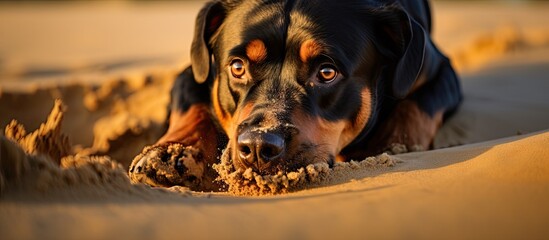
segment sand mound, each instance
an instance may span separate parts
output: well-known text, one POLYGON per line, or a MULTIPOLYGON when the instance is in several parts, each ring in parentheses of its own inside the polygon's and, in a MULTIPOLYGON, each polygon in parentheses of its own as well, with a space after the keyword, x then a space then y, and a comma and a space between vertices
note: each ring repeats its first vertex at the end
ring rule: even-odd
POLYGON ((27 134, 23 125, 17 122, 17 120, 12 120, 9 125, 5 129, 5 136, 9 139, 11 139, 19 144, 27 153, 35 155, 40 154, 48 155, 51 159, 58 160, 70 154, 71 152, 71 146, 68 138, 65 134, 61 133, 61 123, 63 119, 64 106, 60 100, 56 100, 53 108, 45 123, 41 124, 38 130, 31 133, 27 134))
POLYGON ((48 116, 50 110, 56 99, 62 99, 64 104, 63 123, 61 130, 70 140, 73 152, 84 152, 96 155, 107 155, 119 162, 127 169, 133 159, 144 147, 153 143, 161 136, 164 131, 170 89, 174 78, 180 69, 174 67, 167 69, 154 69, 137 73, 130 72, 114 76, 101 76, 99 80, 92 77, 71 78, 64 82, 38 82, 22 83, 21 89, 15 89, 0 83, 0 110, 6 110, 4 114, 0 114, 0 126, 4 127, 11 123, 13 119, 17 119, 17 123, 24 125, 28 129, 38 129, 43 120, 42 116, 48 116))
POLYGON ((268 195, 284 193, 300 190, 307 188, 323 186, 336 179, 352 179, 356 170, 372 169, 382 167, 393 167, 399 160, 385 153, 375 157, 369 157, 362 161, 338 162, 331 169, 327 163, 311 164, 292 172, 279 172, 275 175, 261 175, 255 172, 250 168, 243 170, 235 170, 227 150, 226 149, 221 157, 221 163, 213 165, 219 174, 218 181, 224 183, 222 187, 230 193, 237 195, 268 195))
POLYGON ((461 49, 457 51, 450 56, 455 67, 458 71, 469 69, 476 69, 495 59, 497 59, 507 54, 521 50, 535 49, 549 46, 549 31, 532 30, 530 29, 526 30, 510 25, 503 25, 490 32, 487 32, 476 37, 476 38, 461 49))
POLYGON ((105 110, 105 115, 93 122, 92 146, 87 150, 96 154, 103 154, 111 156, 121 162, 127 169, 135 156, 147 145, 154 143, 161 135, 165 129, 164 123, 169 97, 169 91, 173 77, 173 72, 142 77, 130 76, 124 81, 118 80, 112 81, 101 86, 93 91, 88 91, 83 97, 83 102, 88 112, 99 113, 105 110))
POLYGON ((28 155, 19 147, 14 143, 1 136, 0 141, 2 152, 2 167, 1 165, 2 193, 6 190, 11 190, 19 193, 24 192, 34 194, 42 194, 47 193, 55 189, 61 189, 69 187, 100 186, 105 189, 118 190, 130 190, 131 186, 121 166, 107 157, 73 156, 66 157, 60 160, 61 166, 56 165, 49 157, 42 155, 28 155))
MULTIPOLYGON (((23 126, 14 120, 5 130, 6 136, 0 136, 0 194, 3 198, 7 192, 12 197, 20 196, 25 199, 62 196, 66 197, 89 198, 111 198, 115 196, 139 196, 146 197, 152 194, 165 193, 166 191, 155 190, 143 185, 132 185, 122 165, 107 156, 70 155, 71 147, 67 137, 60 131, 64 112, 61 100, 56 100, 55 105, 46 122, 37 130, 27 135, 23 126)), ((175 188, 171 190, 183 194, 188 194, 188 189, 175 188)))

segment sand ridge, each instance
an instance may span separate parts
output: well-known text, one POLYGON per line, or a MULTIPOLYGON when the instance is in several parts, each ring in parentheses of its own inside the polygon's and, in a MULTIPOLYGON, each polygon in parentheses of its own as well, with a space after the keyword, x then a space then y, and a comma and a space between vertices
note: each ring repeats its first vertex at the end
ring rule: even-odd
MULTIPOLYGON (((24 127, 15 120, 5 128, 6 136, 0 136, 0 197, 22 197, 26 199, 54 197, 73 195, 67 197, 86 198, 110 198, 117 196, 149 197, 167 192, 152 189, 147 186, 139 184, 131 184, 123 166, 108 156, 94 156, 78 153, 73 154, 71 146, 67 136, 60 132, 65 109, 61 100, 56 100, 53 108, 45 123, 41 124, 40 128, 30 133, 26 133, 24 127)), ((183 188, 173 188, 171 192, 176 192, 180 195, 188 195, 190 190, 183 188)))
POLYGON ((53 109, 45 123, 41 124, 38 130, 31 133, 27 134, 24 126, 14 119, 10 123, 5 129, 5 136, 17 142, 21 147, 25 149, 27 153, 35 155, 40 154, 48 155, 51 159, 58 160, 70 154, 72 150, 67 136, 61 132, 61 123, 63 120, 64 107, 61 100, 59 99, 55 101, 53 109))
MULTIPOLYGON (((61 100, 56 100, 53 108, 45 123, 37 130, 27 134, 23 126, 15 120, 5 128, 6 136, 0 138, 2 144, 1 181, 1 192, 5 192, 6 189, 21 193, 44 193, 54 189, 61 189, 82 187, 103 196, 112 192, 120 194, 145 194, 149 188, 139 183, 148 183, 136 175, 128 176, 124 167, 119 163, 105 155, 97 156, 89 155, 85 151, 73 153, 68 137, 60 131, 63 121, 63 115, 66 111, 61 100)), ((181 194, 190 194, 189 188, 201 191, 210 189, 214 186, 220 190, 236 195, 250 195, 255 196, 287 193, 328 184, 336 178, 342 181, 353 178, 353 170, 360 169, 364 170, 394 166, 398 160, 394 157, 384 154, 374 157, 370 157, 360 162, 336 163, 331 169, 326 163, 312 164, 293 172, 281 173, 274 175, 261 175, 250 170, 235 170, 225 150, 221 158, 221 162, 212 166, 220 176, 215 180, 203 177, 211 166, 205 166, 198 161, 198 150, 178 143, 169 144, 165 153, 154 146, 148 147, 143 151, 149 158, 147 164, 143 165, 132 164, 130 171, 135 168, 150 168, 154 173, 155 186, 165 181, 180 186, 170 189, 181 194)), ((135 158, 140 158, 142 154, 135 158)))
POLYGON ((68 83, 28 83, 26 90, 8 90, 4 88, 0 89, 1 93, 0 109, 9 109, 9 114, 1 114, 0 119, 0 126, 6 126, 14 119, 27 128, 38 128, 42 123, 43 117, 47 116, 56 99, 63 99, 66 111, 62 114, 64 121, 61 131, 70 138, 73 150, 81 153, 110 156, 118 161, 127 168, 135 156, 140 153, 144 146, 150 145, 160 137, 164 130, 167 111, 166 107, 169 101, 169 91, 174 78, 177 74, 178 68, 158 69, 143 73, 127 73, 116 76, 104 76, 100 84, 92 78, 74 79, 68 83))
POLYGON ((501 25, 493 30, 477 36, 459 49, 449 53, 455 68, 459 71, 470 71, 479 69, 484 65, 507 54, 539 48, 545 48, 549 47, 549 30, 531 29, 521 29, 513 25, 501 25))
POLYGON ((233 165, 228 153, 229 152, 226 148, 221 157, 221 162, 213 166, 220 176, 216 180, 223 183, 222 187, 231 194, 240 195, 269 195, 286 193, 319 186, 325 185, 332 181, 337 177, 341 179, 352 179, 356 169, 373 169, 383 167, 392 167, 400 160, 386 153, 373 157, 369 157, 361 161, 339 162, 335 163, 331 169, 327 163, 322 163, 310 164, 295 171, 285 172, 280 171, 274 175, 262 175, 256 172, 251 168, 244 170, 240 169, 236 170, 233 165))

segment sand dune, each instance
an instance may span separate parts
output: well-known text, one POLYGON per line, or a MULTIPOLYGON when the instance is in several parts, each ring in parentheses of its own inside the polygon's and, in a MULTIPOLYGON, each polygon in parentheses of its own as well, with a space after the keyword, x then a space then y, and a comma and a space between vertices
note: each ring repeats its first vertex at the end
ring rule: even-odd
MULTIPOLYGON (((115 4, 23 5, 3 4, 0 8, 0 32, 11 33, 0 39, 0 127, 8 126, 0 140, 0 239, 73 238, 96 239, 125 237, 137 239, 154 238, 339 238, 359 239, 370 238, 477 238, 543 238, 549 235, 547 224, 549 193, 549 83, 548 79, 549 53, 549 5, 541 3, 530 5, 496 5, 489 3, 439 3, 434 4, 436 43, 451 57, 461 76, 465 100, 454 116, 448 120, 436 137, 435 150, 372 158, 369 162, 345 164, 331 170, 319 168, 305 174, 319 173, 319 179, 285 194, 247 197, 237 195, 250 192, 202 193, 180 187, 157 189, 131 184, 126 173, 132 158, 159 137, 165 129, 166 107, 173 78, 186 63, 193 22, 199 3, 115 4), (31 39, 45 39, 35 43, 31 39)), ((268 188, 272 181, 261 186, 268 188)))

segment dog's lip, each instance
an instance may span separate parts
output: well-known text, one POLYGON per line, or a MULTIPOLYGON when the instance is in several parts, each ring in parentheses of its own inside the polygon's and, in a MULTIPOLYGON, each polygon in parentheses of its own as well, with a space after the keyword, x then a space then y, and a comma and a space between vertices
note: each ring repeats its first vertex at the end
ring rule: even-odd
MULTIPOLYGON (((278 167, 282 161, 278 161, 274 162, 273 161, 265 163, 261 165, 260 165, 256 161, 256 164, 251 164, 237 158, 233 158, 232 161, 236 169, 239 169, 244 171, 248 169, 248 168, 252 168, 255 172, 262 174, 274 174, 280 170, 277 169, 277 165, 278 167)), ((230 155, 239 154, 237 153, 233 153, 230 155)))

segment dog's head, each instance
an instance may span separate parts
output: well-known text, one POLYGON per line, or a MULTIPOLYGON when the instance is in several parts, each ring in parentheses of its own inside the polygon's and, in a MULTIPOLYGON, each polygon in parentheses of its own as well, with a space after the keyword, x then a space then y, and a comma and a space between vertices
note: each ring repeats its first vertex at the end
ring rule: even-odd
POLYGON ((212 103, 217 119, 229 138, 228 150, 236 168, 252 168, 263 173, 291 170, 312 163, 322 162, 333 163, 342 149, 351 143, 354 139, 368 131, 375 117, 381 95, 388 94, 398 98, 405 96, 416 80, 422 64, 422 53, 425 42, 425 33, 398 4, 382 5, 374 1, 344 1, 312 0, 303 1, 250 0, 246 1, 219 1, 208 3, 198 15, 191 53, 193 73, 198 83, 209 82, 212 86, 212 103))

